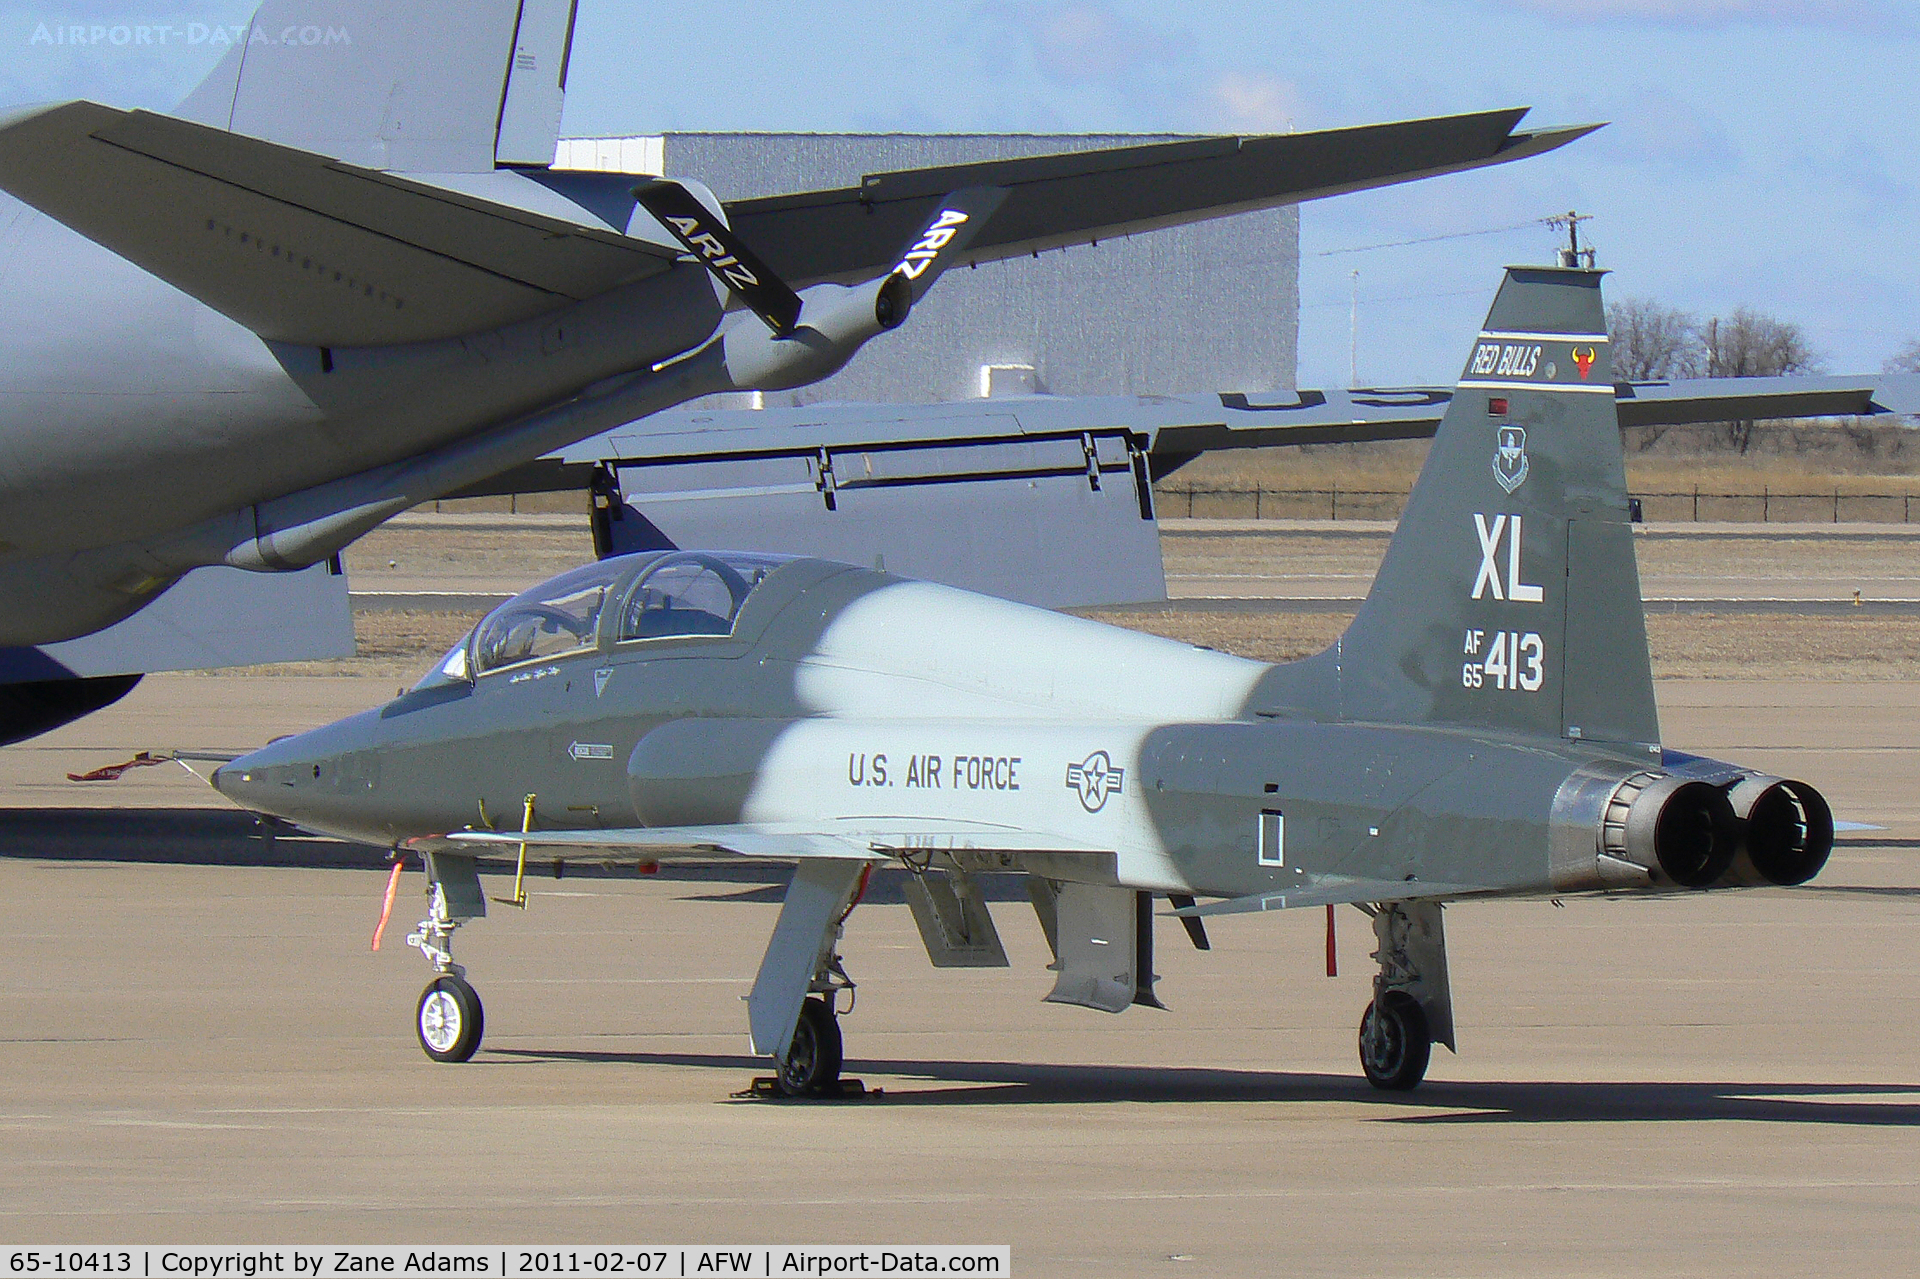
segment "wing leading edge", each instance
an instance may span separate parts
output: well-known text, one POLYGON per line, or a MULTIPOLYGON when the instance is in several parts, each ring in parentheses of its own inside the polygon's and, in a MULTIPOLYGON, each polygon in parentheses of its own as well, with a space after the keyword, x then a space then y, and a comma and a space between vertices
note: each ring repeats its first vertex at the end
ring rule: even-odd
POLYGON ((1516 133, 1524 108, 1299 134, 1208 138, 867 175, 857 187, 735 201, 725 205, 733 228, 794 287, 828 280, 851 282, 877 275, 893 265, 889 255, 948 192, 975 186, 1005 187, 1010 196, 966 254, 967 262, 990 261, 1497 164, 1549 152, 1602 126, 1590 125, 1516 133))
POLYGON ((795 861, 823 858, 881 861, 930 853, 968 852, 1112 854, 1112 849, 1099 848, 1048 834, 973 823, 902 819, 881 821, 810 824, 780 823, 744 823, 724 825, 586 830, 546 830, 526 832, 469 830, 452 832, 425 842, 469 849, 517 849, 522 843, 563 858, 594 859, 617 853, 659 855, 725 855, 795 861))

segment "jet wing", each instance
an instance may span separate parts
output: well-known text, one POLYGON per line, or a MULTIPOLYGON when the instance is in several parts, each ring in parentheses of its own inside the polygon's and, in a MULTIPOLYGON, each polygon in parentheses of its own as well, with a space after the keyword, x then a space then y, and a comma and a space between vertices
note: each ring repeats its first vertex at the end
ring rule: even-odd
POLYGON ((938 201, 952 191, 975 186, 1007 188, 1010 196, 968 251, 966 262, 990 261, 1501 163, 1551 151, 1601 126, 1593 125, 1515 133, 1525 108, 1300 134, 1208 138, 867 175, 857 187, 735 201, 725 205, 732 227, 794 288, 822 281, 856 282, 891 268, 898 244, 925 223, 938 201))
POLYGON ((0 188, 269 339, 318 346, 382 345, 457 336, 529 318, 669 268, 679 251, 597 228, 163 115, 73 102, 0 115, 0 188))
POLYGON ((1114 851, 1051 835, 978 823, 895 819, 880 821, 799 823, 748 823, 702 826, 577 830, 451 832, 432 841, 467 848, 517 849, 523 842, 547 855, 585 859, 605 858, 611 852, 657 855, 729 855, 791 861, 856 858, 880 862, 907 855, 956 851, 1027 853, 1110 854, 1114 851))
MULTIPOLYGON (((1156 480, 1203 453, 1235 449, 1431 438, 1454 394, 1450 386, 1207 395, 1070 397, 1041 395, 925 404, 826 404, 753 410, 673 409, 568 446, 533 463, 459 491, 463 497, 584 487, 596 464, 633 467, 829 456, 837 475, 858 473, 861 459, 878 451, 970 446, 1120 431, 1139 439, 1156 480)), ((1622 426, 1663 426, 1700 422, 1920 415, 1920 374, 1699 379, 1616 384, 1616 401, 1622 426)))
POLYGON ((1250 895, 1176 909, 1171 913, 1184 919, 1341 904, 1449 899, 1498 892, 1495 886, 1439 883, 1403 880, 1380 880, 1329 876, 1312 878, 1298 889, 1250 895))

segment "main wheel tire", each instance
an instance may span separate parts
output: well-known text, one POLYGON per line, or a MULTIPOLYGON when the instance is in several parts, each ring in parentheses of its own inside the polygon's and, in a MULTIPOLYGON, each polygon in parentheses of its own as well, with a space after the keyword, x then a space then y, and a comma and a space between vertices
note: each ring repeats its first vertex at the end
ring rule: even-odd
POLYGON ((1393 1091, 1410 1091, 1422 1082, 1431 1057, 1431 1038, 1426 1018, 1419 1004, 1404 991, 1389 991, 1380 1002, 1369 1004, 1363 1016, 1359 1033, 1359 1055, 1368 1081, 1377 1088, 1393 1091))
POLYGON ((834 1010, 824 999, 809 998, 804 1001, 787 1054, 783 1059, 776 1059, 776 1086, 781 1095, 789 1097, 816 1097, 833 1090, 838 1082, 842 1066, 842 1038, 834 1010))
POLYGON ((484 1011, 477 993, 463 978, 445 974, 431 982, 423 992, 417 1009, 416 1031, 423 1050, 436 1062, 457 1063, 468 1061, 478 1049, 484 1030, 484 1011))

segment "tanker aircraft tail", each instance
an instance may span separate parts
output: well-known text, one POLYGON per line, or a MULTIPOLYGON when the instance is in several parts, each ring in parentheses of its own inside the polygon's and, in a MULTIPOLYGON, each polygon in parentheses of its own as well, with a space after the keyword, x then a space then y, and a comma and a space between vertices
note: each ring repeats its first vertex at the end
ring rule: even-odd
POLYGON ((403 5, 386 0, 265 0, 244 28, 218 30, 233 45, 212 72, 172 113, 181 118, 376 169, 445 173, 485 173, 500 165, 546 166, 552 162, 560 121, 577 0, 415 0, 403 5))
POLYGON ((1510 268, 1478 336, 1371 591, 1348 630, 1330 650, 1309 661, 1279 668, 1261 691, 1260 705, 1311 704, 1345 720, 1466 726, 1658 751, 1659 737, 1598 272, 1585 269, 1510 268))

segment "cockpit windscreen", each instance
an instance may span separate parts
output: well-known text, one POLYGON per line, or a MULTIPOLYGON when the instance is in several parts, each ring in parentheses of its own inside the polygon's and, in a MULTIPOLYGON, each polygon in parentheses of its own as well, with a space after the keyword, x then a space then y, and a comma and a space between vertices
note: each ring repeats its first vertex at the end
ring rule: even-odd
POLYGON ((501 605, 480 624, 473 649, 476 674, 525 661, 534 660, 594 646, 601 612, 611 590, 631 570, 631 563, 616 559, 592 564, 554 578, 501 605))
POLYGON ((628 595, 621 617, 616 641, 699 635, 720 636, 730 634, 745 600, 767 575, 786 561, 785 557, 736 553, 685 552, 668 556, 645 572, 628 595))

